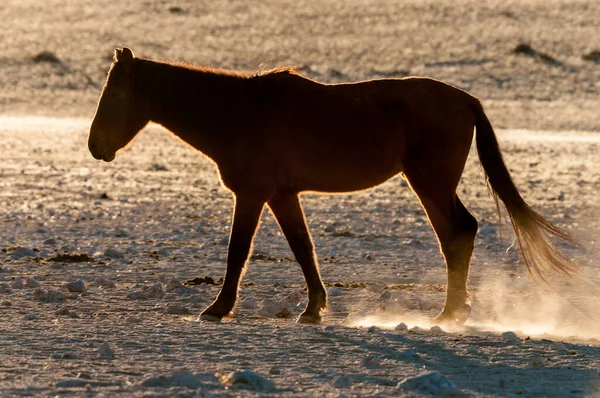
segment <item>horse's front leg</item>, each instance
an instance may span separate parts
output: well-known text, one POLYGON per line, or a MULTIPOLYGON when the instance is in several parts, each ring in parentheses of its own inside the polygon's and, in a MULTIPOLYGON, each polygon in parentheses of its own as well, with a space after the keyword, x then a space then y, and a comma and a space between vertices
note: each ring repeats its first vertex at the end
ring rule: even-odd
POLYGON ((214 303, 201 313, 200 320, 219 321, 224 317, 229 315, 235 306, 240 282, 245 265, 249 255, 253 239, 265 202, 250 196, 237 195, 235 201, 235 206, 231 231, 228 248, 227 267, 224 283, 220 292, 214 303))

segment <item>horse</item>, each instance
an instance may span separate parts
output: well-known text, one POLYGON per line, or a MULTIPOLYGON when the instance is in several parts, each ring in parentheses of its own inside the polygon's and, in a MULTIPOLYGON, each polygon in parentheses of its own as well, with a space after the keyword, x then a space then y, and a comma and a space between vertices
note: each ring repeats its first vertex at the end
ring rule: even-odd
POLYGON ((549 238, 571 239, 566 232, 552 224, 527 204, 519 192, 505 164, 492 126, 478 98, 456 87, 431 78, 411 77, 336 84, 323 84, 303 76, 291 68, 279 68, 259 73, 245 73, 135 57, 127 47, 116 49, 89 133, 88 148, 95 159, 111 162, 150 121, 161 125, 213 161, 217 168, 222 185, 234 195, 234 204, 224 283, 214 302, 201 313, 199 320, 218 321, 232 313, 254 236, 265 205, 271 210, 303 272, 308 292, 308 302, 297 322, 320 323, 327 306, 327 295, 299 196, 303 192, 330 193, 354 192, 375 187, 400 173, 418 198, 436 235, 446 265, 447 279, 445 303, 435 323, 463 324, 471 312, 471 298, 467 285, 470 263, 479 223, 455 193, 474 137, 479 159, 498 211, 499 200, 505 204, 525 264, 531 276, 545 279, 542 270, 570 274, 575 265, 556 248, 549 238))

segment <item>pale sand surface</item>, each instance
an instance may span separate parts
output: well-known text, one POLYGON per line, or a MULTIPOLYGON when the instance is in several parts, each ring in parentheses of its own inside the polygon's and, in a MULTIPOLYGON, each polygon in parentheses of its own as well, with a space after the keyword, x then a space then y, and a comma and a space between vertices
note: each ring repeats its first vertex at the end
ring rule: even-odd
POLYGON ((600 65, 580 58, 600 44, 600 3, 591 1, 457 2, 446 5, 431 1, 263 2, 172 2, 26 1, 0 3, 0 156, 0 396, 380 396, 419 395, 418 389, 397 387, 403 379, 436 370, 455 384, 454 396, 596 396, 600 361, 598 249, 600 172, 598 122, 600 65), (512 244, 511 228, 505 223, 502 232, 475 153, 470 157, 458 192, 480 223, 470 282, 474 298, 473 314, 463 329, 430 332, 430 320, 443 306, 445 273, 435 238, 414 195, 398 177, 368 192, 333 196, 304 195, 303 201, 330 296, 330 311, 321 326, 304 326, 293 323, 305 301, 301 272, 271 215, 265 211, 234 319, 218 324, 195 322, 198 313, 215 297, 219 287, 206 284, 177 289, 173 282, 208 276, 217 280, 223 275, 232 198, 220 185, 212 163, 157 127, 150 127, 112 163, 96 162, 86 149, 87 131, 114 46, 130 45, 138 55, 249 70, 280 65, 299 65, 304 73, 326 82, 415 74, 433 76, 458 85, 481 97, 495 126, 507 162, 524 197, 545 216, 574 235, 580 247, 559 242, 559 247, 582 266, 575 278, 551 278, 554 290, 532 281, 512 244), (257 373, 275 385, 228 385, 227 375, 243 368, 257 373), (554 64, 510 52, 522 41, 560 61, 554 64), (53 52, 62 63, 34 63, 31 58, 45 50, 53 52), (65 283, 82 280, 86 291, 69 293, 65 283), (115 357, 100 357, 100 344, 108 343, 115 357), (421 329, 393 330, 401 322, 421 329), (91 257, 75 263, 77 253, 91 257), (501 333, 515 331, 518 341, 501 333))

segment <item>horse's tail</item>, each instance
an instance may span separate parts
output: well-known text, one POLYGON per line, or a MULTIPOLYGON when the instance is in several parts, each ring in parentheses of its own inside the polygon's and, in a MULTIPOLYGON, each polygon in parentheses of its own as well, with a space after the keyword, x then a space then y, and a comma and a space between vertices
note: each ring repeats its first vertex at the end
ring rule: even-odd
POLYGON ((491 192, 498 208, 498 197, 503 202, 506 208, 514 230, 522 257, 532 278, 538 276, 545 281, 542 269, 561 272, 568 275, 576 269, 576 264, 568 259, 550 242, 549 237, 554 236, 571 241, 568 233, 552 224, 528 205, 521 196, 505 164, 493 129, 490 122, 485 113, 481 104, 472 104, 471 108, 476 117, 476 145, 480 161, 486 176, 488 188, 491 192))

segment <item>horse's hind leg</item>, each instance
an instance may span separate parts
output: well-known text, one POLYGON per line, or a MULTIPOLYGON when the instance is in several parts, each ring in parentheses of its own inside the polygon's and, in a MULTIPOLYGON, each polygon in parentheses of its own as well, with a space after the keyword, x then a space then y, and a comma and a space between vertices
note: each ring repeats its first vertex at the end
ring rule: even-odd
POLYGON ((478 226, 476 219, 469 213, 455 193, 455 187, 443 189, 443 185, 437 184, 435 180, 423 185, 416 181, 411 183, 413 189, 418 196, 427 214, 431 224, 437 236, 441 250, 447 266, 447 283, 446 300, 443 310, 434 320, 438 323, 464 323, 470 314, 471 302, 467 287, 467 283, 470 261, 474 246, 474 241, 478 226))
POLYGON ((326 309, 326 293, 325 288, 322 282, 312 240, 309 233, 299 199, 296 193, 277 193, 268 203, 288 242, 290 247, 302 269, 307 284, 309 300, 306 308, 297 321, 304 323, 319 323, 321 320, 321 312, 326 309))

